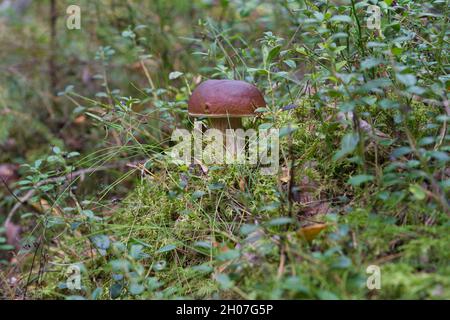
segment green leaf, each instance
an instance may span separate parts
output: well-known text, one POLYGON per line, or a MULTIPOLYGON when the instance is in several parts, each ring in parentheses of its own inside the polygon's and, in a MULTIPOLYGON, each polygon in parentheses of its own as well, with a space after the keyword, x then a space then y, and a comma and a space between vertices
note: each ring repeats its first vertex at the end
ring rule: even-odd
POLYGON ((240 252, 237 250, 235 250, 231 249, 217 255, 216 258, 217 260, 222 261, 227 261, 236 259, 240 257, 240 252))
POLYGON ((405 74, 397 73, 396 76, 397 80, 406 86, 413 86, 416 84, 417 80, 417 78, 412 74, 405 74))
POLYGON ((159 288, 163 285, 163 283, 159 281, 156 277, 151 277, 147 279, 147 286, 148 290, 153 291, 159 288))
POLYGON ((342 61, 335 64, 336 71, 338 71, 339 72, 342 68, 343 67, 347 64, 347 61, 342 61))
POLYGON ((441 187, 445 190, 450 189, 450 179, 447 179, 440 182, 441 187))
POLYGON ((212 243, 208 241, 197 241, 192 245, 196 247, 208 249, 208 250, 212 248, 212 243))
POLYGON ((288 59, 289 60, 285 60, 284 63, 288 66, 293 69, 296 68, 296 64, 294 60, 288 59))
POLYGON ((361 69, 364 70, 370 69, 375 67, 382 63, 383 61, 384 60, 370 57, 372 58, 368 58, 361 62, 361 69))
POLYGON ((219 274, 215 276, 215 280, 219 283, 220 287, 224 290, 231 289, 234 285, 233 281, 230 279, 228 275, 224 274, 219 274))
POLYGON ((267 226, 279 226, 283 225, 290 224, 293 222, 292 218, 288 217, 279 217, 281 218, 276 218, 271 220, 267 222, 267 226))
POLYGON ((372 181, 374 180, 374 176, 370 175, 357 175, 352 177, 346 182, 349 184, 353 186, 359 186, 364 183, 367 182, 372 181))
POLYGON ((335 22, 352 23, 352 20, 350 16, 344 15, 335 15, 329 20, 335 22))
POLYGON ((130 294, 134 295, 138 295, 142 293, 145 289, 146 288, 142 285, 134 282, 129 285, 128 289, 130 293, 130 294))
POLYGON ((208 187, 211 191, 215 191, 223 189, 226 186, 222 183, 218 182, 214 183, 212 183, 208 185, 208 187))
POLYGON ((92 212, 94 211, 88 210, 83 210, 79 213, 82 215, 87 217, 91 219, 95 219, 96 217, 94 213, 92 212))
POLYGON ((123 31, 121 35, 123 36, 121 37, 130 38, 132 39, 136 37, 135 33, 133 31, 129 30, 124 30, 126 31, 123 31))
POLYGON ((349 112, 353 111, 356 105, 357 104, 353 101, 346 101, 348 102, 344 102, 339 105, 339 110, 342 112, 349 112))
POLYGON ((123 289, 123 285, 118 283, 116 283, 112 285, 110 289, 110 295, 112 299, 115 299, 119 297, 120 296, 123 289))
POLYGON ((359 137, 357 133, 348 133, 342 138, 341 143, 341 147, 339 151, 334 154, 333 159, 334 161, 338 160, 351 153, 354 151, 359 141, 359 137))
POLYGON ((439 161, 441 161, 445 162, 449 161, 450 157, 449 157, 447 152, 439 151, 434 151, 430 152, 430 154, 433 158, 439 161))
POLYGON ((95 246, 99 249, 106 250, 109 248, 110 244, 110 240, 108 236, 104 235, 96 235, 91 238, 91 240, 95 246))
POLYGON ((164 246, 155 252, 158 253, 163 253, 171 251, 176 249, 176 245, 172 244, 171 244, 164 246))
POLYGON ((183 73, 178 71, 174 71, 170 73, 169 76, 169 80, 173 80, 178 78, 183 75, 183 73))
POLYGON ((269 52, 266 59, 266 64, 268 64, 276 57, 277 57, 281 49, 281 46, 277 46, 273 48, 269 51, 269 52))
POLYGON ((409 190, 413 195, 415 199, 420 200, 424 200, 426 197, 426 193, 424 189, 420 186, 416 184, 414 184, 409 186, 409 190))
POLYGON ((96 97, 101 98, 106 98, 108 97, 107 93, 103 92, 99 92, 95 94, 96 97))
POLYGON ((7 251, 13 250, 16 248, 13 245, 3 244, 1 245, 0 246, 0 250, 7 251))
POLYGON ((318 298, 322 300, 339 300, 339 297, 337 296, 333 293, 329 291, 323 290, 319 290, 317 294, 318 298))
POLYGON ((91 296, 91 300, 95 300, 99 299, 103 291, 104 290, 100 287, 98 287, 92 292, 91 296))
POLYGON ((147 258, 149 257, 149 255, 143 252, 143 250, 144 246, 139 244, 140 245, 134 244, 136 245, 132 245, 130 249, 130 255, 132 258, 137 260, 147 258))
POLYGON ((198 199, 202 197, 206 194, 205 192, 200 190, 196 190, 192 195, 193 200, 194 199, 198 199))
POLYGON ((429 145, 435 143, 435 138, 430 136, 426 137, 425 137, 419 140, 418 143, 419 146, 424 146, 429 145))
POLYGON ((86 298, 82 296, 76 295, 72 295, 68 296, 64 299, 69 300, 86 300, 86 298))
POLYGON ((266 130, 270 129, 273 125, 273 123, 264 123, 260 125, 259 125, 258 129, 261 130, 266 130))
POLYGON ((279 134, 279 138, 281 138, 285 136, 289 135, 296 131, 298 128, 295 126, 294 126, 290 125, 292 126, 287 126, 280 129, 279 134))
POLYGON ((201 265, 193 266, 191 269, 197 272, 205 274, 210 273, 214 270, 212 267, 205 264, 203 264, 201 265))
POLYGON ((344 269, 349 268, 352 264, 352 260, 345 256, 340 256, 337 260, 332 263, 332 267, 338 269, 344 269))
POLYGON ((260 210, 264 212, 268 212, 275 211, 279 208, 280 204, 279 202, 270 202, 272 203, 268 203, 268 204, 261 207, 260 210))
POLYGON ((263 75, 264 76, 269 74, 269 72, 267 70, 258 68, 247 68, 247 71, 250 73, 255 73, 259 75, 263 75))
POLYGON ((244 224, 240 229, 240 233, 243 235, 248 235, 257 230, 258 230, 258 225, 252 224, 244 224))
POLYGON ((253 111, 256 113, 264 113, 268 111, 269 110, 265 107, 260 107, 255 110, 253 111))
POLYGON ((412 149, 410 147, 406 147, 400 147, 395 149, 391 154, 391 156, 395 158, 399 158, 403 156, 412 152, 412 149))

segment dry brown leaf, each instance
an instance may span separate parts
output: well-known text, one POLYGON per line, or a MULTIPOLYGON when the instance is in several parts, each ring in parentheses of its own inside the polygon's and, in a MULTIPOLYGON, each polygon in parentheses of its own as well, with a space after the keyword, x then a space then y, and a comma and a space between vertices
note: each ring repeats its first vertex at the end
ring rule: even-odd
POLYGON ((303 239, 304 239, 308 241, 312 241, 315 237, 316 238, 319 233, 327 227, 327 224, 314 224, 304 227, 303 227, 297 231, 297 234, 303 239))
POLYGON ((246 191, 245 190, 246 184, 245 179, 241 178, 239 182, 239 187, 242 192, 246 191))
POLYGON ((78 116, 78 117, 74 119, 74 123, 77 124, 82 124, 86 122, 86 117, 85 115, 82 115, 78 116))
POLYGON ((47 200, 43 199, 40 199, 39 202, 31 204, 31 205, 34 209, 40 213, 45 213, 51 210, 52 214, 53 214, 56 216, 62 216, 62 213, 60 209, 55 207, 53 207, 49 204, 47 200))
POLYGON ((283 167, 282 170, 282 174, 279 180, 284 183, 288 183, 290 180, 290 171, 288 167, 283 167))

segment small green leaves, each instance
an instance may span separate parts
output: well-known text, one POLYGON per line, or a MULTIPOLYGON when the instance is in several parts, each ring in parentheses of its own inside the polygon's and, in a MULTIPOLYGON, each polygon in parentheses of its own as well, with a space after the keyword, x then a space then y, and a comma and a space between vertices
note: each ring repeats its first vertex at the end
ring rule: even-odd
POLYGON ((406 147, 401 147, 397 148, 392 152, 391 156, 395 158, 399 158, 408 154, 412 152, 412 149, 409 147, 408 147, 404 146, 406 147))
POLYGON ((286 126, 281 128, 279 132, 279 138, 282 138, 286 136, 291 134, 297 130, 299 128, 295 125, 290 125, 292 126, 286 126))
POLYGON ((356 105, 355 101, 348 101, 341 103, 339 106, 339 110, 342 112, 350 112, 354 110, 356 106, 356 105))
POLYGON ((240 257, 240 253, 239 250, 230 249, 220 253, 215 257, 220 261, 227 261, 236 259, 240 257))
POLYGON ((144 246, 139 244, 135 244, 131 246, 130 251, 129 253, 132 258, 136 260, 139 260, 150 257, 149 256, 149 255, 143 252, 143 250, 144 246))
POLYGON ((209 190, 213 191, 222 190, 225 186, 224 184, 220 182, 215 182, 217 183, 212 183, 208 185, 209 190))
POLYGON ((117 299, 121 294, 123 289, 123 285, 120 283, 114 283, 110 288, 110 295, 111 299, 117 299))
POLYGON ((341 61, 335 64, 336 71, 340 72, 339 71, 347 64, 347 61, 341 61))
POLYGON ((138 295, 142 293, 145 289, 145 287, 143 285, 133 281, 130 285, 129 284, 128 291, 133 295, 138 295))
POLYGON ((265 47, 263 48, 264 60, 265 64, 268 65, 278 56, 281 50, 281 46, 279 45, 272 48, 265 47))
POLYGON ((439 151, 432 151, 428 153, 430 156, 438 161, 444 162, 448 162, 450 159, 450 158, 447 152, 439 151))
POLYGON ((258 108, 253 112, 258 113, 264 113, 268 111, 268 108, 264 107, 260 107, 258 108))
POLYGON ((202 197, 206 194, 205 192, 200 190, 196 190, 192 195, 192 199, 196 200, 202 197))
POLYGON ((123 36, 121 37, 133 39, 137 36, 136 35, 133 31, 129 30, 124 30, 126 31, 123 31, 121 35, 123 36))
POLYGON ((233 281, 230 278, 227 274, 219 274, 215 276, 215 280, 219 283, 220 288, 224 290, 231 289, 234 285, 233 281))
POLYGON ((374 180, 374 176, 370 175, 357 175, 352 177, 346 182, 349 184, 353 186, 357 187, 364 183, 369 182, 374 180))
POLYGON ((209 274, 209 273, 213 272, 214 269, 210 266, 206 264, 200 264, 202 265, 193 266, 192 269, 193 270, 199 273, 205 274, 209 274))
POLYGON ((91 237, 91 240, 102 256, 106 255, 106 251, 110 246, 110 240, 108 236, 104 235, 98 235, 91 237))
POLYGON ((269 212, 278 210, 279 206, 280 208, 280 203, 278 202, 272 202, 262 206, 260 209, 260 211, 265 212, 269 212))
POLYGON ((372 58, 368 58, 361 62, 361 69, 364 70, 370 69, 375 67, 379 65, 383 62, 383 60, 370 57, 372 58))
POLYGON ((396 77, 398 81, 406 86, 412 86, 416 84, 417 80, 416 76, 415 76, 412 74, 404 74, 398 73, 397 72, 396 77))
POLYGON ((344 136, 341 141, 341 147, 339 151, 335 153, 334 157, 333 155, 333 160, 336 161, 352 153, 355 149, 359 141, 359 137, 357 133, 349 133, 345 135, 344 136))
POLYGON ((240 233, 243 235, 248 235, 258 230, 258 226, 253 224, 245 224, 241 226, 240 233))
POLYGON ((69 85, 64 89, 65 90, 57 93, 58 96, 62 96, 67 94, 73 92, 74 87, 73 85, 69 85))
POLYGON ((288 66, 293 69, 296 68, 296 64, 294 60, 288 59, 289 60, 284 60, 284 63, 288 66))
POLYGON ((339 269, 344 269, 348 268, 352 266, 352 262, 351 259, 345 256, 340 256, 331 264, 332 268, 339 269))
POLYGON ((335 15, 329 20, 333 22, 352 23, 352 18, 350 16, 344 15, 335 15))
POLYGON ((281 218, 276 218, 271 220, 266 223, 266 225, 271 227, 276 226, 280 226, 290 224, 293 222, 292 218, 288 217, 279 217, 281 218))
POLYGON ((175 250, 177 248, 176 245, 172 244, 170 244, 165 246, 164 246, 160 248, 160 249, 155 252, 157 253, 163 253, 175 250))
POLYGON ((174 71, 170 73, 169 76, 169 80, 173 80, 178 78, 183 75, 183 73, 178 71, 174 71))
POLYGON ((419 185, 417 184, 413 184, 409 186, 409 190, 413 195, 415 199, 419 200, 423 200, 426 198, 426 194, 425 190, 419 185))

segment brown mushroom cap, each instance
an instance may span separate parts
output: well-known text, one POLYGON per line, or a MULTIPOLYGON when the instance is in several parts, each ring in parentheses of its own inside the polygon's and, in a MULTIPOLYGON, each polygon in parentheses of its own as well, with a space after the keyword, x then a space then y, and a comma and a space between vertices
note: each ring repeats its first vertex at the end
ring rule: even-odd
POLYGON ((231 80, 207 80, 199 85, 192 94, 188 103, 188 109, 189 115, 199 117, 199 116, 210 117, 241 117, 254 115, 254 110, 260 107, 267 106, 260 91, 253 85, 243 81, 231 80))

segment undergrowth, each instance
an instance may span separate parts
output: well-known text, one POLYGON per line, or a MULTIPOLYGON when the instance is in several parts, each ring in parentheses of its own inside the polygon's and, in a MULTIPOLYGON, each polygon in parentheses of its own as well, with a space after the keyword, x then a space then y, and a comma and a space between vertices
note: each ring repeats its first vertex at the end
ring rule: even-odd
MULTIPOLYGON (((58 95, 75 105, 74 117, 83 116, 95 130, 91 151, 72 152, 62 143, 52 148, 50 155, 32 158, 23 168, 16 192, 33 191, 33 197, 27 200, 34 209, 21 212, 21 222, 28 231, 20 250, 1 277, 4 295, 37 298, 138 299, 173 298, 305 299, 450 299, 450 251, 448 145, 448 0, 423 3, 404 1, 340 1, 276 1, 272 3, 223 1, 219 9, 203 4, 210 15, 199 15, 198 25, 190 24, 188 30, 168 26, 177 19, 164 7, 158 8, 166 38, 155 33, 155 25, 145 25, 137 11, 132 22, 116 30, 115 41, 105 41, 95 54, 101 89, 89 97, 70 84, 58 95), (245 128, 280 129, 280 161, 277 175, 263 175, 256 165, 180 165, 170 159, 170 133, 177 127, 192 129, 193 121, 187 114, 187 100, 197 85, 206 78, 242 79, 255 84, 265 95, 267 107, 258 109, 257 117, 245 120, 245 128), (137 65, 142 78, 116 87, 117 64, 126 60, 137 65), (367 6, 376 3, 382 12, 381 31, 366 28, 367 6), (81 269, 81 291, 67 288, 68 267, 75 265, 81 269), (381 271, 381 289, 367 288, 368 266, 378 266, 381 271), (170 42, 177 44, 180 57, 171 61, 170 42), (94 183, 86 187, 83 178, 94 183)), ((10 196, 5 201, 11 208, 15 200, 10 196)))

